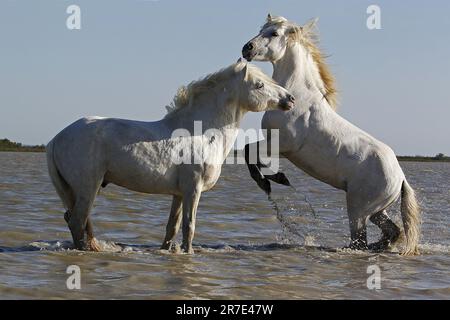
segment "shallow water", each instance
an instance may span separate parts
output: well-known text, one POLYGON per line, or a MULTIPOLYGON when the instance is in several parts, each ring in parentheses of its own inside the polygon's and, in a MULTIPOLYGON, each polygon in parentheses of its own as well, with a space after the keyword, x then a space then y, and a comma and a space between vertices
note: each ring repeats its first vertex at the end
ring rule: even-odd
MULTIPOLYGON (((402 163, 406 176, 417 192, 423 208, 423 224, 422 255, 417 257, 402 257, 394 252, 381 253, 351 252, 339 249, 349 243, 349 232, 344 193, 334 189, 307 176, 282 159, 282 166, 296 190, 275 185, 271 202, 254 184, 243 165, 224 165, 221 179, 213 190, 203 194, 198 211, 196 235, 194 241, 195 255, 176 254, 158 250, 163 238, 171 197, 139 194, 110 185, 98 196, 92 215, 97 238, 106 241, 114 241, 118 246, 109 248, 111 252, 94 253, 71 250, 70 234, 63 218, 63 210, 48 177, 44 154, 26 153, 0 153, 0 299, 66 298, 190 299, 321 299, 325 298, 356 299, 450 299, 450 163, 402 163), (66 286, 66 267, 77 264, 81 269, 81 290, 68 290, 66 286), (367 266, 377 265, 381 271, 381 290, 367 289, 367 266)), ((370 240, 375 241, 380 234, 372 225, 369 229, 370 240)), ((398 202, 389 212, 400 222, 398 202)))

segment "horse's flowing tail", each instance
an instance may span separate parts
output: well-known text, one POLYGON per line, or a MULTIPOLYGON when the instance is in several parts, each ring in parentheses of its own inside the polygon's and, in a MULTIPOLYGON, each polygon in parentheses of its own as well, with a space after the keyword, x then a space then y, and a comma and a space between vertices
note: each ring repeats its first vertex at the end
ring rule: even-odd
POLYGON ((55 161, 54 152, 55 143, 53 139, 46 147, 47 162, 49 174, 52 182, 55 188, 65 207, 68 211, 72 210, 74 205, 74 199, 72 191, 70 187, 63 177, 58 169, 55 161))
POLYGON ((420 237, 420 230, 421 222, 420 211, 420 207, 416 198, 414 191, 405 179, 402 186, 401 213, 403 221, 406 238, 406 244, 404 252, 401 254, 406 255, 419 255, 418 244, 420 237))

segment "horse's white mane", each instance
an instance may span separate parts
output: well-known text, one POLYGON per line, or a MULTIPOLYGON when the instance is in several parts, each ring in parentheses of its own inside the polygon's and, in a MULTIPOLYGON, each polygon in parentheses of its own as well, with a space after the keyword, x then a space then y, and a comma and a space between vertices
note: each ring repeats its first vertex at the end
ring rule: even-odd
POLYGON ((249 63, 240 61, 233 64, 214 73, 208 75, 196 81, 193 81, 186 86, 182 86, 179 88, 170 105, 166 106, 167 112, 166 118, 167 117, 180 109, 191 105, 195 98, 205 92, 212 89, 236 75, 247 66, 247 77, 253 78, 255 77, 269 83, 274 83, 274 80, 268 76, 255 66, 249 63))
POLYGON ((299 43, 304 46, 311 55, 317 66, 326 91, 324 95, 329 104, 333 110, 336 110, 337 104, 337 91, 334 77, 325 61, 326 56, 321 51, 318 46, 319 38, 316 29, 316 24, 317 20, 312 20, 304 26, 300 26, 295 23, 289 21, 285 18, 280 16, 275 16, 273 17, 269 15, 265 24, 261 28, 261 30, 273 26, 284 26, 291 29, 289 40, 289 44, 299 43))

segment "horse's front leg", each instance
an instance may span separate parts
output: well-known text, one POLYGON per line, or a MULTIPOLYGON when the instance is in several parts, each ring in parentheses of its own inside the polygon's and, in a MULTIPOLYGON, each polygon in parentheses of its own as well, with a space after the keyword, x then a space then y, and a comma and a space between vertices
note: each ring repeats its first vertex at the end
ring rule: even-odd
POLYGON ((161 247, 161 249, 165 250, 169 250, 171 248, 174 239, 179 230, 182 218, 181 212, 182 206, 182 196, 173 196, 171 210, 168 222, 166 228, 166 233, 164 241, 161 247))
POLYGON ((260 153, 264 150, 266 155, 268 155, 268 148, 266 140, 250 144, 245 145, 245 158, 251 177, 258 183, 256 184, 270 196, 271 190, 270 180, 278 184, 287 186, 291 186, 289 181, 285 174, 279 171, 277 172, 272 171, 268 166, 261 162, 260 153))
POLYGON ((267 139, 262 141, 257 142, 257 147, 258 151, 257 156, 257 160, 258 166, 260 170, 264 177, 278 184, 287 186, 291 186, 290 182, 284 173, 280 171, 279 164, 279 157, 280 155, 279 150, 280 146, 280 142, 279 138, 272 137, 272 133, 268 133, 267 139), (270 163, 270 167, 261 161, 261 156, 263 156, 271 159, 270 163), (275 151, 273 143, 274 141, 278 141, 278 151, 275 151))
POLYGON ((201 194, 201 189, 198 185, 197 187, 183 194, 182 208, 183 214, 183 240, 182 247, 185 253, 191 254, 195 253, 192 247, 192 243, 194 236, 195 231, 196 215, 197 209, 201 194))
POLYGON ((262 174, 260 169, 263 165, 260 160, 259 155, 259 142, 255 143, 247 144, 244 150, 245 160, 251 176, 252 178, 262 190, 266 192, 266 194, 271 194, 271 188, 270 181, 262 174))

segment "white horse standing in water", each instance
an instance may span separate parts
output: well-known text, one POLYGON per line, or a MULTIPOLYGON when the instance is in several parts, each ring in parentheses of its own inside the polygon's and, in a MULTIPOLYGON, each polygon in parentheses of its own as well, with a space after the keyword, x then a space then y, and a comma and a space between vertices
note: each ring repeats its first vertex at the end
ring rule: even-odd
MULTIPOLYGON (((274 68, 273 79, 294 94, 297 99, 296 107, 291 111, 284 113, 273 111, 266 112, 262 121, 262 129, 279 129, 280 153, 308 174, 330 185, 347 192, 347 205, 351 234, 351 247, 357 249, 367 249, 366 225, 368 218, 382 230, 382 237, 379 242, 368 247, 375 249, 385 249, 399 238, 400 230, 387 215, 386 209, 402 194, 401 210, 406 239, 405 255, 419 254, 417 248, 420 235, 420 210, 413 190, 408 183, 394 153, 389 147, 347 121, 335 112, 336 94, 333 77, 324 62, 323 56, 316 45, 314 29, 315 21, 301 27, 282 17, 269 17, 259 33, 243 47, 243 55, 247 60, 270 61, 274 68)), ((256 165, 249 163, 249 168, 252 176, 264 190, 270 194, 270 183, 268 179, 284 184, 290 184, 282 173, 264 176, 260 170, 265 166, 258 161, 256 165)), ((260 143, 262 148, 269 148, 270 135, 265 141, 260 143)), ((246 159, 249 155, 249 146, 246 145, 246 159)))
POLYGON ((192 243, 194 235, 197 208, 201 193, 212 188, 219 178, 223 162, 235 142, 240 122, 245 113, 249 111, 257 112, 280 108, 286 110, 293 108, 294 99, 287 90, 277 84, 257 68, 240 60, 238 63, 180 89, 174 100, 173 107, 164 119, 154 122, 145 122, 93 117, 80 119, 60 132, 47 146, 47 161, 51 179, 67 210, 64 216, 71 231, 75 247, 79 249, 101 250, 94 237, 92 224, 89 214, 100 187, 110 183, 143 193, 173 195, 171 211, 162 248, 169 250, 183 220, 183 241, 182 246, 185 252, 193 254, 192 243), (201 121, 202 128, 207 132, 198 134, 195 130, 195 121, 201 121), (175 136, 173 132, 181 129, 187 134, 175 136), (201 161, 192 162, 193 155, 201 155, 201 161), (87 244, 83 241, 87 233, 87 244))

